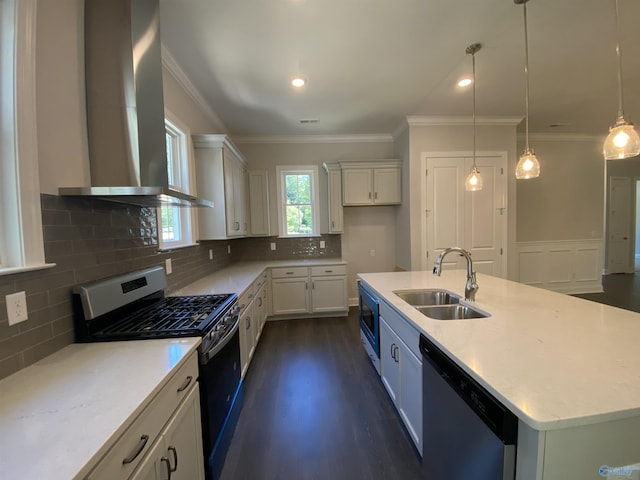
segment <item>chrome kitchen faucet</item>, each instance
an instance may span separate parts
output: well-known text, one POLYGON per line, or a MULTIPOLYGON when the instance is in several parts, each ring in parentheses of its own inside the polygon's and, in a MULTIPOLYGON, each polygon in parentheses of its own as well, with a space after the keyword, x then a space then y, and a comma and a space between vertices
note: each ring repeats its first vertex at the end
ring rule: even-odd
POLYGON ((451 252, 457 252, 466 258, 467 264, 467 280, 465 286, 465 301, 475 301, 475 295, 479 287, 476 280, 476 274, 473 270, 473 265, 470 253, 462 248, 460 247, 450 247, 442 251, 436 259, 433 269, 433 274, 440 276, 442 268, 442 262, 445 256, 451 252))

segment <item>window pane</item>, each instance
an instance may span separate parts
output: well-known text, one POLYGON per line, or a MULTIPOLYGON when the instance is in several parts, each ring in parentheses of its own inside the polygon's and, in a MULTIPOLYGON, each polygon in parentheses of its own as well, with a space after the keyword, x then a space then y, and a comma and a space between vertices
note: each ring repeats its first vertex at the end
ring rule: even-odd
POLYGON ((286 208, 287 222, 287 234, 295 235, 298 234, 312 234, 312 223, 311 206, 308 205, 304 206, 299 205, 295 206, 288 205, 286 208))
POLYGON ((310 175, 295 175, 287 174, 285 176, 286 188, 287 204, 310 204, 310 200, 311 196, 310 191, 310 175))
POLYGON ((178 207, 167 207, 163 206, 161 209, 161 219, 162 239, 166 242, 176 242, 181 240, 180 219, 180 211, 178 207))
POLYGON ((175 159, 173 157, 173 137, 167 132, 165 136, 166 140, 167 162, 168 177, 168 181, 170 185, 175 185, 174 178, 174 163, 175 159))

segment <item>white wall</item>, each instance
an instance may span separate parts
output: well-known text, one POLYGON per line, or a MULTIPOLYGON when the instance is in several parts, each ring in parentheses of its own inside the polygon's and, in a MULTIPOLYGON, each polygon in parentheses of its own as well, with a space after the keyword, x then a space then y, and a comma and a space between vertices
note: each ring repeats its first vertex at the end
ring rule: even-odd
MULTIPOLYGON (((473 148, 473 131, 471 126, 448 126, 428 125, 424 126, 412 125, 408 127, 409 149, 408 157, 409 171, 403 172, 403 193, 408 192, 409 203, 409 212, 404 204, 399 214, 396 238, 397 266, 408 270, 421 268, 421 207, 421 181, 423 173, 421 165, 422 152, 471 151, 473 148)), ((477 151, 503 151, 507 153, 508 171, 507 212, 507 246, 508 278, 517 279, 515 239, 516 214, 515 179, 515 165, 517 160, 516 145, 516 125, 477 125, 477 151)), ((400 137, 396 141, 396 147, 399 155, 407 155, 402 153, 406 146, 405 140, 400 137)), ((405 157, 405 167, 408 162, 405 157)))
POLYGON ((348 297, 351 305, 357 305, 357 273, 374 272, 384 272, 393 271, 395 266, 395 218, 397 207, 391 206, 378 206, 374 207, 344 207, 344 233, 342 237, 342 257, 349 262, 348 275, 348 297))

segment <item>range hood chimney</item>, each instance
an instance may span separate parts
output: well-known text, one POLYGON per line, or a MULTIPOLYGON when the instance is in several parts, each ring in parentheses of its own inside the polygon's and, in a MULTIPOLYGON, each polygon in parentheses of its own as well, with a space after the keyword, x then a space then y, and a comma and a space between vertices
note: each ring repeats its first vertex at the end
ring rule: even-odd
POLYGON ((213 206, 213 202, 188 195, 170 187, 168 177, 163 96, 159 0, 85 0, 85 60, 87 121, 91 182, 91 187, 63 187, 58 190, 61 196, 90 196, 123 203, 145 206, 171 205, 176 206, 213 206))

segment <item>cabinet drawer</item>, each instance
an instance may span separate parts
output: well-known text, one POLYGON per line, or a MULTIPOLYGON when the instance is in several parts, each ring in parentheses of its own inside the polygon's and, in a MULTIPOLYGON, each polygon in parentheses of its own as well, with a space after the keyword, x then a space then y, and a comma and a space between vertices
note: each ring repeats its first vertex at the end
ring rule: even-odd
POLYGON ((238 302, 239 312, 243 312, 245 308, 249 305, 254 296, 254 284, 252 284, 244 290, 238 297, 238 302))
POLYGON ((151 401, 151 402, 134 421, 87 478, 87 480, 103 480, 124 479, 129 477, 154 443, 165 424, 181 402, 187 395, 198 378, 198 367, 197 356, 195 351, 181 368, 173 375, 169 381, 151 401))
POLYGON ((308 267, 291 267, 289 268, 273 268, 271 271, 271 276, 273 279, 282 278, 289 278, 304 277, 308 276, 308 267))
POLYGON ((327 265, 325 266, 321 266, 311 267, 311 277, 325 276, 342 275, 346 275, 346 265, 327 265))
POLYGON ((419 359, 422 358, 419 347, 419 333, 409 322, 393 309, 385 302, 381 300, 380 305, 380 314, 391 328, 406 345, 411 352, 419 359))

